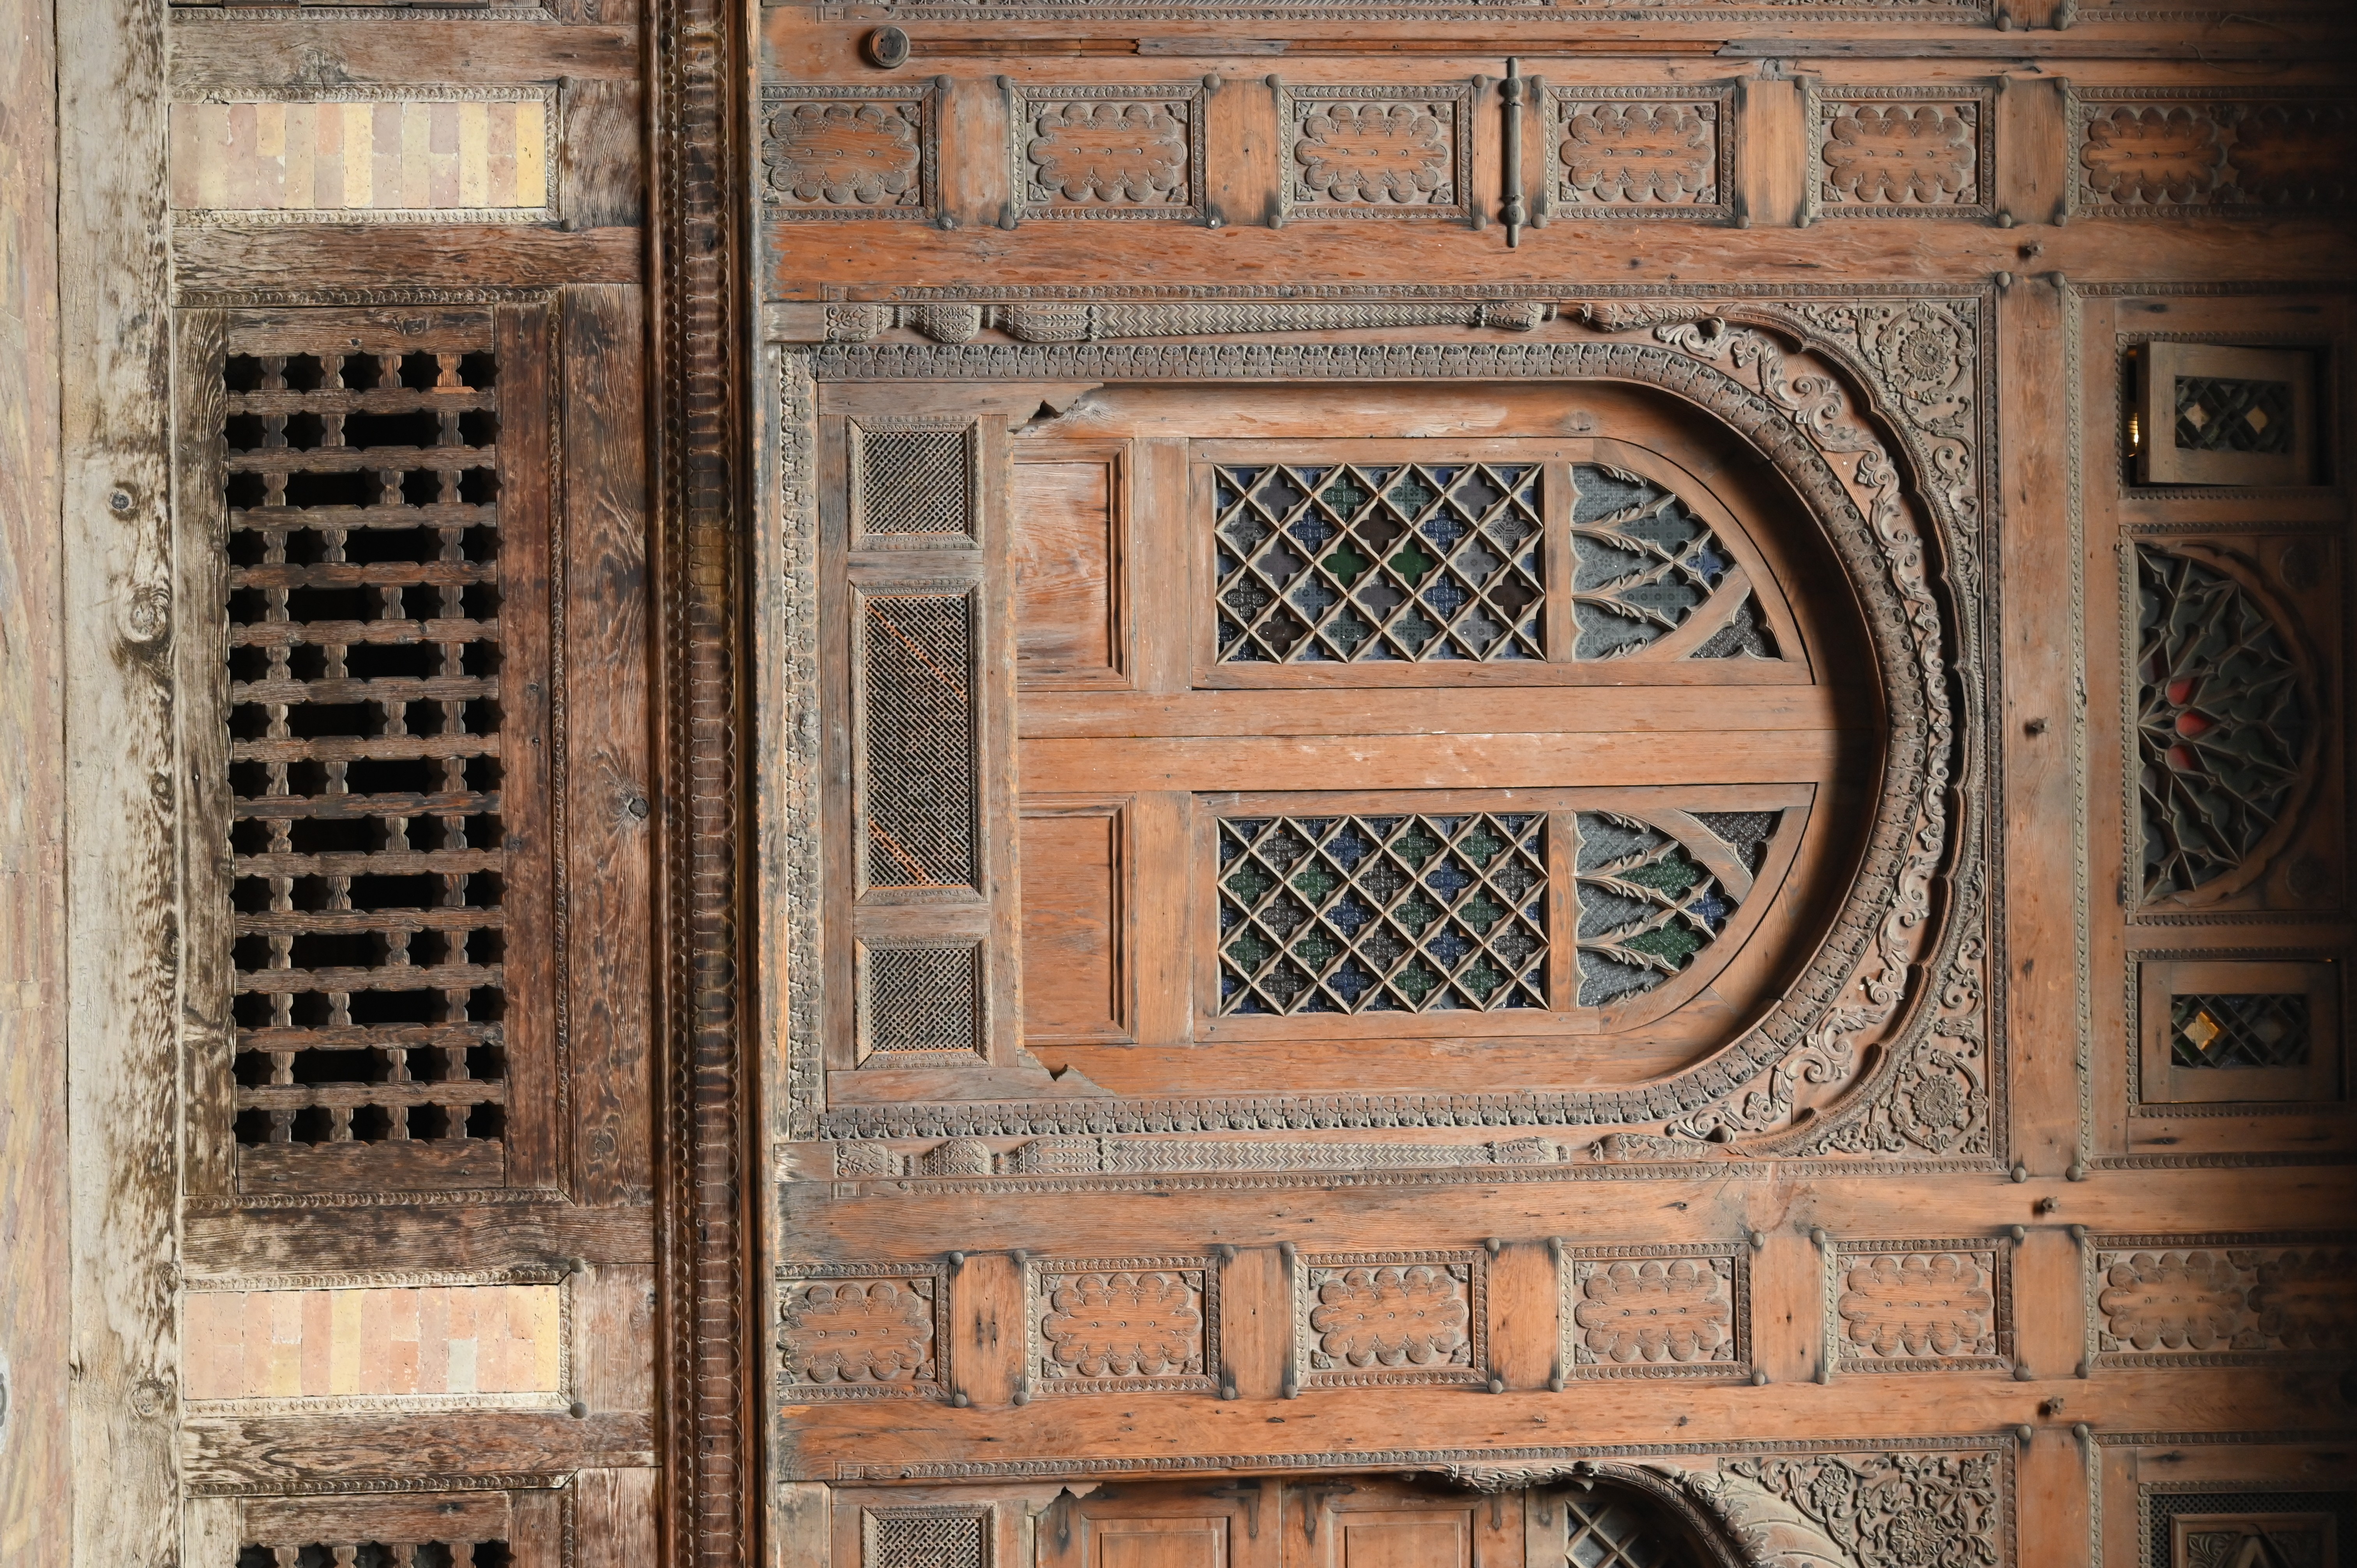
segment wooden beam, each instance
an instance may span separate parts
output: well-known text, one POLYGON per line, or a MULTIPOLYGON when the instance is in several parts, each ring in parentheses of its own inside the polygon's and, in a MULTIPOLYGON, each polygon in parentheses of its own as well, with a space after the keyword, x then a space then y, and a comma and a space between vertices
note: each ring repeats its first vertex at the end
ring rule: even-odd
POLYGON ((0 211, 0 252, 12 257, 14 275, 0 295, 0 385, 13 390, 0 401, 0 754, 9 760, 0 770, 0 1230, 8 1240, 10 1286, 0 1297, 0 1562, 27 1561, 70 1528, 70 1475, 66 1410, 69 1326, 63 888, 64 811, 60 546, 59 515, 55 20, 53 0, 0 0, 0 34, 10 52, 0 70, 0 186, 11 198, 0 211))
POLYGON ((177 1248, 178 933, 175 822, 187 785, 175 747, 170 684, 174 601, 169 446, 169 252, 166 209, 165 7, 70 4, 57 14, 65 671, 66 871, 71 1327, 70 1464, 77 1481, 71 1560, 150 1568, 178 1559, 178 1471, 173 1441, 178 1401, 173 1288, 177 1248))

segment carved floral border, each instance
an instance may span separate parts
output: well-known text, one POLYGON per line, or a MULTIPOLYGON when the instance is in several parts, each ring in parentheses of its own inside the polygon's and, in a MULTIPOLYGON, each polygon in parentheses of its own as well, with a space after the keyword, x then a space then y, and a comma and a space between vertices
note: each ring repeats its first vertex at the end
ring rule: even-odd
MULTIPOLYGON (((1979 803, 1988 761, 1982 497, 1989 409, 1979 295, 1600 303, 1583 311, 1592 337, 1534 343, 1096 344, 1100 324, 1139 333, 1274 330, 1297 311, 1319 328, 1361 325, 1346 312, 1392 313, 1394 304, 1071 305, 928 307, 909 326, 948 345, 898 340, 772 347, 779 397, 768 412, 780 568, 770 625, 781 649, 814 647, 814 604, 806 602, 815 386, 819 380, 1049 379, 1625 377, 1667 386, 1715 407, 1793 466, 1881 603, 1884 672, 1894 692, 1893 752, 1874 851, 1832 950, 1838 966, 1873 945, 1882 966, 1854 1004, 1837 1007, 1824 962, 1793 992, 1820 1021, 1806 1026, 1788 1008, 1697 1069, 1628 1093, 1276 1097, 1251 1100, 978 1101, 823 1110, 811 966, 791 960, 817 938, 806 897, 818 874, 811 781, 792 737, 813 733, 815 696, 787 669, 767 751, 784 746, 784 767, 764 770, 770 832, 762 849, 780 893, 787 1102, 779 1130, 787 1139, 883 1139, 1470 1125, 1658 1125, 1607 1137, 1589 1152, 1600 1161, 1717 1160, 1748 1148, 1783 1155, 1880 1154, 1984 1161, 1999 1151, 2004 1114, 2001 1068, 1988 1038, 2000 972, 1988 962, 1988 878, 1979 803), (1857 1071, 1847 1037, 1889 1023, 1911 993, 1921 997, 1847 1104, 1803 1117, 1801 1099, 1857 1071), (1900 951, 1945 875, 1950 912, 1933 949, 1910 965, 1900 951), (1827 361, 1838 381, 1789 364, 1787 345, 1827 361), (1015 344, 966 342, 990 324, 1017 334, 1015 344), (1908 521, 1910 495, 1929 513, 1928 535, 1908 521), (1900 832, 1900 810, 1931 826, 1900 832)), ((902 325, 907 306, 863 306, 853 333, 861 339, 902 325)), ((1414 308, 1491 319, 1503 306, 1435 302, 1414 308)), ((1498 324, 1534 328, 1548 311, 1520 302, 1498 324)))

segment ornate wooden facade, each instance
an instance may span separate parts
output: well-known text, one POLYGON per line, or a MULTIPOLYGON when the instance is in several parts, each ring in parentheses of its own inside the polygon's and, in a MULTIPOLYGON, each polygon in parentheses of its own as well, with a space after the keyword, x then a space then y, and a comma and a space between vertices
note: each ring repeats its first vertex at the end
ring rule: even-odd
POLYGON ((18 220, 8 529, 10 811, 25 828, 0 925, 15 985, 0 1192, 24 1262, 0 1317, 0 1539, 8 1553, 161 1564, 742 1563, 840 1568, 2040 1568, 2341 1563, 2357 1542, 2357 1302, 2347 766, 2357 30, 2322 0, 1527 4, 1481 0, 485 0, 481 5, 10 5, 34 19, 0 161, 57 203, 18 220))

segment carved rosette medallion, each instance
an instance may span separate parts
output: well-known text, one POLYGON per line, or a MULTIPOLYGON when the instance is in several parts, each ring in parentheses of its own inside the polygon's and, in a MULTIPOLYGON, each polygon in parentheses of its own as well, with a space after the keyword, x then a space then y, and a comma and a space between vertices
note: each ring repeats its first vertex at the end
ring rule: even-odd
POLYGON ((1088 1261, 1033 1260, 1028 1264, 1028 1393, 1053 1395, 1124 1391, 1203 1391, 1217 1388, 1217 1270, 1203 1258, 1156 1257, 1088 1261))
POLYGON ((2065 103, 2073 158, 2067 201, 2076 215, 2127 218, 2253 216, 2297 211, 2346 210, 2357 199, 2357 102, 2325 91, 2302 92, 2296 90, 2085 88, 2071 90, 2065 103))
POLYGON ((2086 1239, 2089 1359, 2092 1367, 2231 1366, 2341 1360, 2357 1352, 2357 1239, 2347 1237, 2205 1236, 2096 1236, 2086 1239))
POLYGON ((1006 88, 1016 199, 1004 220, 1008 225, 1024 219, 1201 220, 1204 174, 1203 109, 1205 91, 1200 84, 1059 87, 1022 84, 1006 88))
POLYGON ((1286 166, 1281 176, 1281 220, 1362 218, 1470 220, 1470 89, 1462 82, 1428 88, 1398 86, 1281 86, 1276 89, 1286 166))
POLYGON ((763 215, 788 220, 888 219, 932 221, 938 214, 938 88, 931 84, 906 91, 775 83, 763 89, 756 114, 763 215))
POLYGON ((1825 1363, 1838 1372, 2010 1369, 2013 1335, 2009 1245, 1985 1238, 1901 1241, 1840 1240, 1825 1248, 1825 1363))
POLYGON ((1727 221, 1733 217, 1736 124, 1731 111, 1735 85, 1725 83, 1674 87, 1549 86, 1544 98, 1549 178, 1539 213, 1542 220, 1568 218, 1673 219, 1693 221, 1727 221))
POLYGON ((1301 1387, 1343 1387, 1408 1383, 1474 1383, 1488 1381, 1486 1338, 1486 1255, 1477 1251, 1297 1255, 1294 1273, 1296 1349, 1291 1378, 1301 1387))
POLYGON ((1804 193, 1803 218, 1993 216, 1994 208, 1988 173, 1994 166, 1995 89, 1987 87, 1822 87, 1808 83, 1803 95, 1812 140, 1812 174, 1804 193))
POLYGON ((1745 1379, 1750 1375, 1748 1251, 1739 1244, 1706 1244, 1577 1248, 1566 1251, 1557 1274, 1561 1290, 1559 1371, 1566 1380, 1627 1377, 1745 1379))
POLYGON ((942 1357, 947 1340, 945 1274, 937 1265, 878 1263, 834 1267, 788 1265, 777 1273, 777 1345, 779 1355, 779 1398, 787 1402, 845 1398, 945 1397, 942 1357))

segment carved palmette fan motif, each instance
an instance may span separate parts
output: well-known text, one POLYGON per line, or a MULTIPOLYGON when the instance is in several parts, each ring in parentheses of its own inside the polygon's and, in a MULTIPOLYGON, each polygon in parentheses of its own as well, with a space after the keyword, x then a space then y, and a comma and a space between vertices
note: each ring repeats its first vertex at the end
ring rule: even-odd
POLYGON ((1617 812, 1579 812, 1576 875, 1577 903, 1578 1005, 1609 1006, 1652 991, 1686 970, 1699 953, 1724 935, 1781 821, 1781 811, 1674 813, 1659 821, 1617 812))
POLYGON ((2176 552, 2143 547, 2137 551, 2139 599, 2138 750, 2145 894, 2148 899, 2182 895, 2232 879, 2257 856, 2302 794, 2312 727, 2300 669, 2288 637, 2253 594, 2222 570, 2176 552))
POLYGON ((1700 614, 1720 629, 1685 656, 1696 658, 1778 657, 1778 650, 1738 559, 1689 507, 1663 486, 1624 470, 1598 465, 1577 465, 1571 470, 1576 491, 1571 529, 1576 562, 1573 586, 1578 632, 1574 655, 1582 660, 1624 658, 1648 650, 1700 614))

